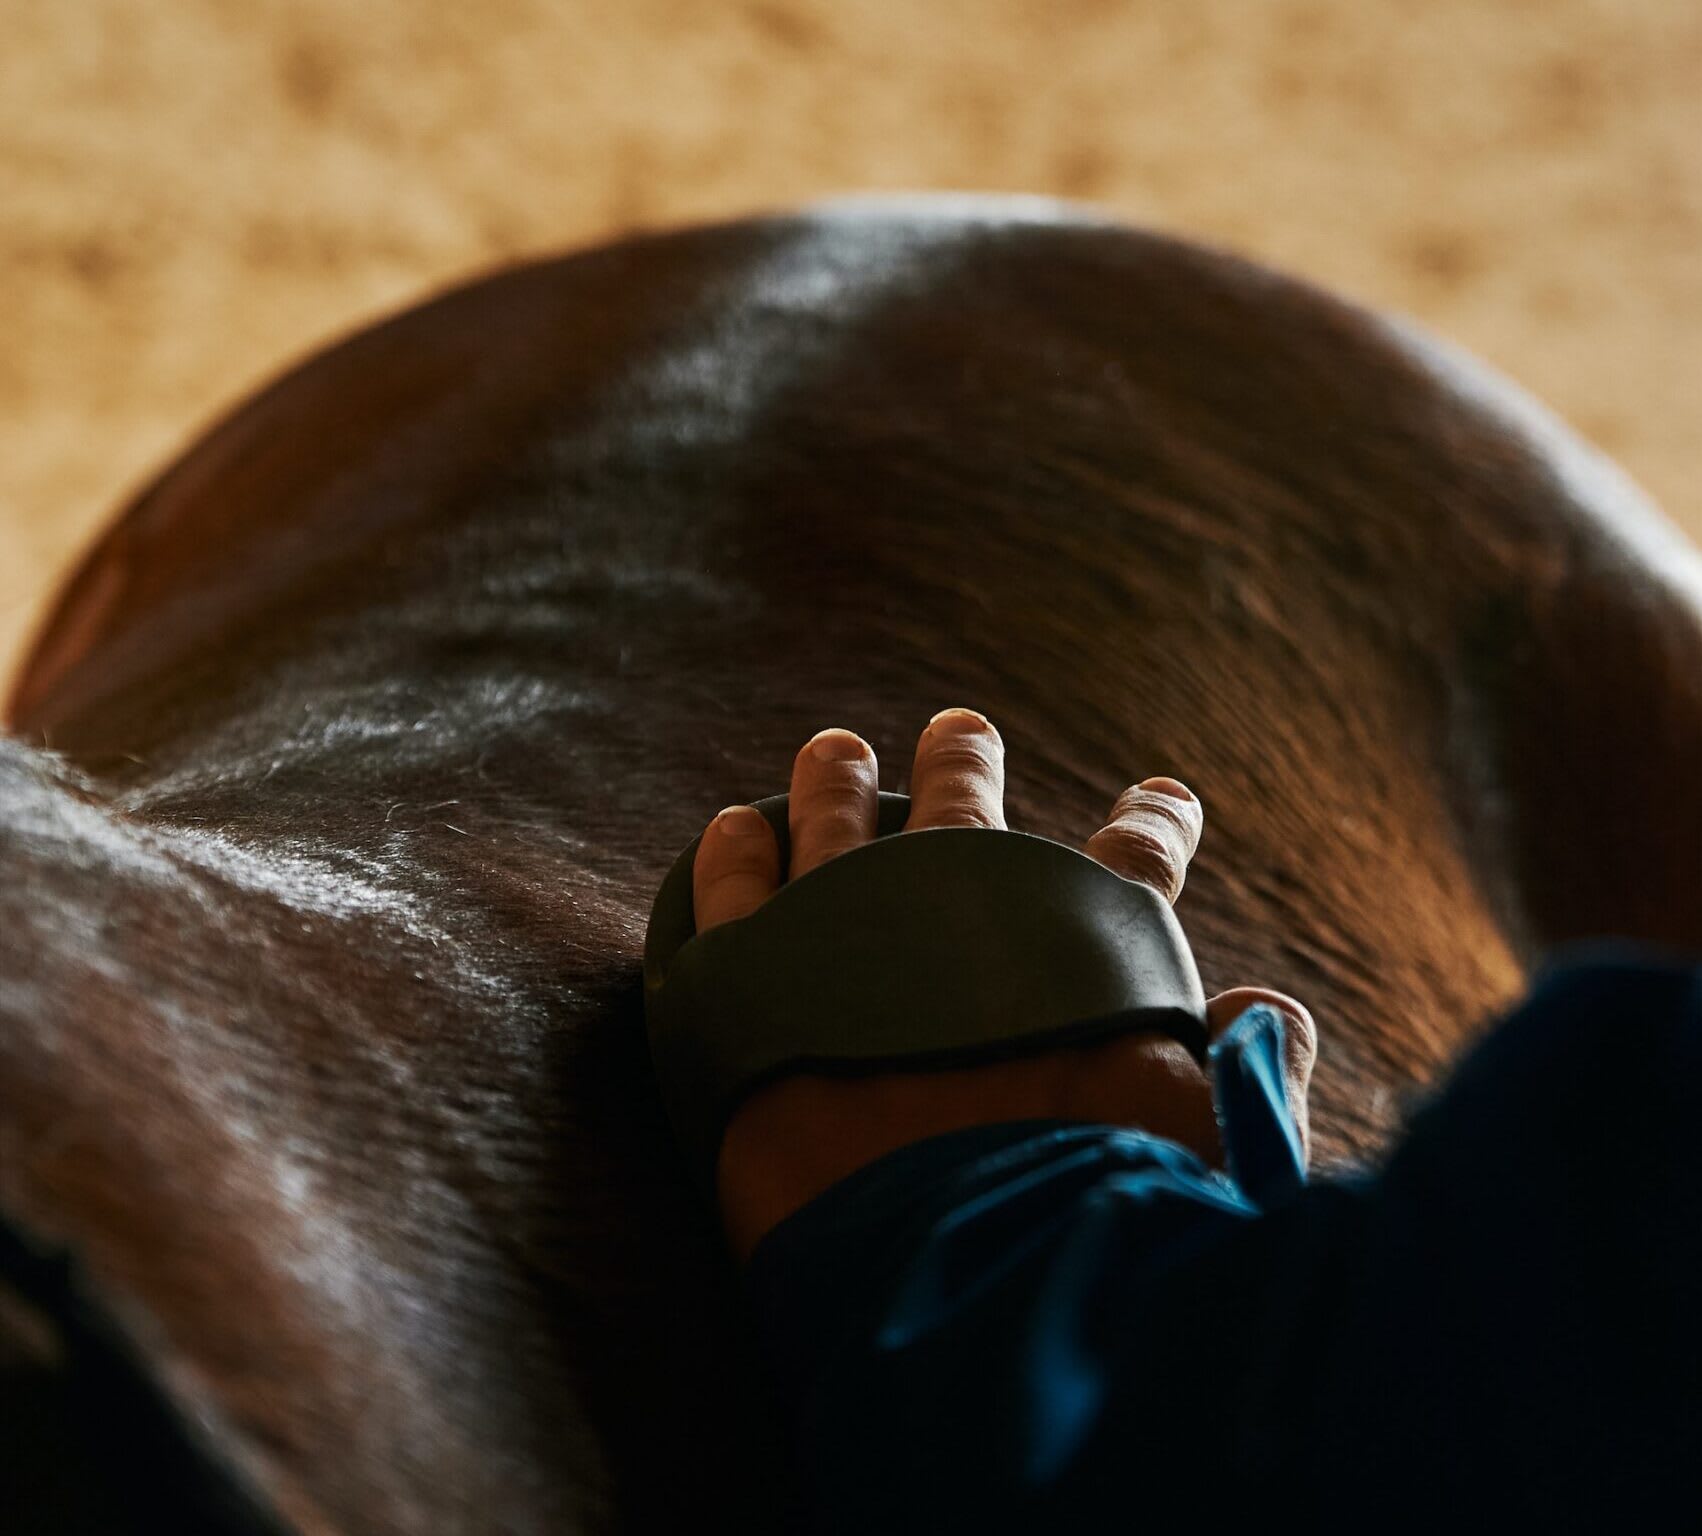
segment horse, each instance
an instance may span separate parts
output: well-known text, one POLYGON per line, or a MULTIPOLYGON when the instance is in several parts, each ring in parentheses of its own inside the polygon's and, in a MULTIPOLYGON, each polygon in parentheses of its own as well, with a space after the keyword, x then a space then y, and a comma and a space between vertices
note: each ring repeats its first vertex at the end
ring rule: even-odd
POLYGON ((1314 1176, 1378 1164, 1412 1108, 1559 945, 1604 934, 1702 950, 1702 556, 1622 472, 1509 380, 1422 329, 1225 251, 1059 198, 938 193, 849 198, 626 237, 481 274, 318 351, 233 408, 126 506, 60 593, 18 675, 0 748, 0 1207, 15 1254, 0 1306, 17 1509, 53 1530, 192 1529, 188 1468, 205 1473, 204 1529, 425 1533, 797 1529, 784 1452, 732 1266, 672 1144, 646 1054, 640 968, 650 901, 672 859, 722 805, 781 792, 797 744, 827 723, 856 729, 882 754, 882 789, 901 790, 916 730, 949 703, 981 709, 1005 737, 1009 825, 1080 847, 1128 782, 1169 772, 1201 797, 1207 830, 1177 909, 1206 986, 1273 985, 1308 1002, 1323 1040, 1313 1085, 1314 1176))

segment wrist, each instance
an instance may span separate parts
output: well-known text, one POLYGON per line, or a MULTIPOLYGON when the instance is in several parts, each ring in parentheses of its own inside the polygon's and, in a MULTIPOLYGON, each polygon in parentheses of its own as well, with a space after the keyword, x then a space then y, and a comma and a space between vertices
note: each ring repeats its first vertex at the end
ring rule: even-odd
MULTIPOLYGON (((840 1181, 894 1150, 934 1135, 1001 1118, 986 1102, 969 1102, 916 1073, 898 1077, 842 1079, 800 1074, 762 1087, 741 1104, 729 1124, 717 1163, 717 1180, 724 1232, 731 1250, 742 1265, 772 1227, 840 1181)), ((1019 1118, 1046 1112, 1030 1107, 1019 1118)))
POLYGON ((1087 1046, 1065 1047, 970 1067, 848 1076, 796 1073, 765 1084, 740 1103, 729 1121, 718 1159, 717 1180, 723 1227, 730 1249, 742 1265, 769 1230, 837 1182, 892 1151, 923 1139, 978 1125, 1045 1117, 1139 1128, 1190 1148, 1212 1166, 1221 1164, 1221 1148, 1209 1089, 1194 1058, 1174 1040, 1151 1034, 1129 1034, 1087 1046))

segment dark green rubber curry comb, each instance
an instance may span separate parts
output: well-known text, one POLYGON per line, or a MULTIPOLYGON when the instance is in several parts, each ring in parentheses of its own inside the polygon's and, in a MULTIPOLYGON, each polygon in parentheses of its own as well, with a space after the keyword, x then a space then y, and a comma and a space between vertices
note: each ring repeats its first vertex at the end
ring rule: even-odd
MULTIPOLYGON (((713 1202, 717 1156, 728 1119, 739 1101, 761 1083, 795 1070, 844 1075, 963 1066, 1142 1029, 1168 1033, 1205 1061, 1205 997, 1191 951, 1167 900, 1145 884, 1124 879, 1079 850, 1030 833, 943 827, 899 835, 909 813, 910 797, 881 791, 876 839, 782 885, 754 914, 696 933, 692 875, 701 833, 680 852, 654 899, 643 955, 648 1039, 664 1105, 693 1177, 713 1202)), ((790 863, 788 793, 753 802, 777 833, 782 873, 790 863)))

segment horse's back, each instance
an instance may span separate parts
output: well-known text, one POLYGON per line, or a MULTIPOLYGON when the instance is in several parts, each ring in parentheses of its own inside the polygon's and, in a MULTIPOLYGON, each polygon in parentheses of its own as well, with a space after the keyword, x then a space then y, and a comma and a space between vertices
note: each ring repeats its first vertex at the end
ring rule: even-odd
POLYGON ((12 747, 0 816, 8 935, 0 941, 0 1131, 58 1149, 0 1171, 5 1206, 84 1251, 173 1386, 281 1509, 310 1528, 419 1530, 671 1527, 707 1507, 771 1527, 775 1432, 739 1337, 732 1278, 673 1161, 643 1053, 638 965, 649 901, 672 855, 721 804, 774 791, 801 739, 830 721, 864 733, 901 789, 916 729, 951 701, 989 712, 1009 744, 1009 823, 1078 845, 1133 778, 1174 772, 1204 800, 1208 831, 1179 907, 1209 990, 1255 981, 1307 998, 1325 1035, 1313 1112, 1325 1163, 1384 1144, 1406 1093, 1431 1079, 1556 941, 1605 928, 1702 948, 1685 869, 1702 827, 1684 792, 1702 761, 1702 604, 1693 553, 1578 445, 1498 387, 1370 315, 1241 261, 1036 200, 946 199, 843 206, 635 239, 475 283, 320 354, 236 411, 137 500, 74 579, 19 682, 13 720, 64 758, 12 747), (1606 803, 1573 775, 1611 766, 1640 798, 1587 848, 1560 830, 1606 803))

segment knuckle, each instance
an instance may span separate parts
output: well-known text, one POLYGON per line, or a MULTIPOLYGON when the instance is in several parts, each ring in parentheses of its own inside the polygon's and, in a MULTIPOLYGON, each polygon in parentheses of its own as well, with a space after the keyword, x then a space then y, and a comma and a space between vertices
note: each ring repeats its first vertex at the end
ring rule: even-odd
POLYGON ((921 742, 922 749, 927 756, 936 758, 957 757, 982 757, 996 749, 1001 743, 991 732, 984 730, 930 733, 921 742))
POLYGON ((793 843, 817 846, 848 846, 873 833, 874 811, 871 800, 860 785, 844 783, 817 785, 789 818, 789 829, 793 843))
POLYGON ((801 795, 794 795, 791 803, 793 807, 792 820, 821 818, 853 813, 860 808, 868 797, 867 786, 862 777, 854 774, 836 774, 825 776, 810 783, 801 795))
POLYGON ((1139 822, 1120 821, 1109 824, 1089 840, 1088 850, 1095 858, 1126 878, 1138 880, 1172 896, 1180 892, 1184 876, 1184 862, 1179 848, 1152 828, 1139 822))
POLYGON ((991 830, 1005 830, 1005 822, 1001 813, 989 807, 984 800, 974 797, 948 799, 922 799, 910 819, 908 830, 925 830, 935 827, 967 827, 991 830))
POLYGON ((1197 798, 1186 800, 1136 784, 1127 787, 1116 797, 1109 819, 1114 822, 1131 817, 1160 820, 1192 836, 1203 821, 1203 811, 1197 798))
POLYGON ((982 801, 975 799, 952 805, 949 813, 951 825, 1002 831, 1004 825, 1003 817, 989 809, 982 801))
POLYGON ((866 795, 855 785, 818 786, 790 821, 790 837, 794 861, 812 867, 860 845, 874 834, 874 809, 866 795))
POLYGON ((913 810, 909 828, 918 831, 932 826, 977 827, 996 831, 1005 829, 1003 806, 1004 780, 999 753, 984 732, 964 736, 947 736, 936 744, 930 744, 917 760, 912 791, 913 810))
POLYGON ((931 772, 939 771, 984 772, 993 764, 1002 760, 1003 743, 996 735, 987 730, 926 736, 920 746, 918 756, 922 767, 931 772))
POLYGON ((917 769, 918 789, 942 798, 954 797, 969 798, 981 787, 997 777, 995 768, 985 759, 976 755, 939 754, 934 756, 917 769))

